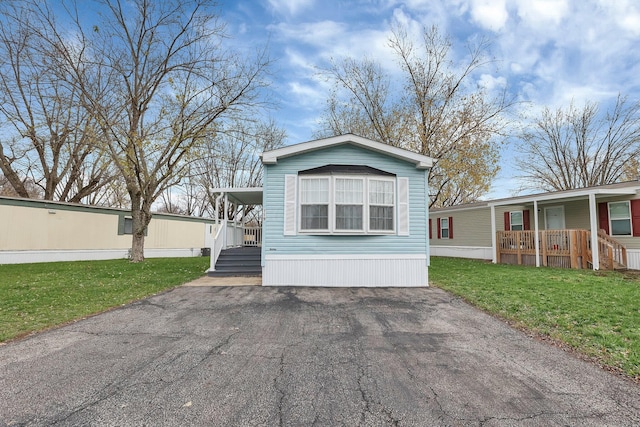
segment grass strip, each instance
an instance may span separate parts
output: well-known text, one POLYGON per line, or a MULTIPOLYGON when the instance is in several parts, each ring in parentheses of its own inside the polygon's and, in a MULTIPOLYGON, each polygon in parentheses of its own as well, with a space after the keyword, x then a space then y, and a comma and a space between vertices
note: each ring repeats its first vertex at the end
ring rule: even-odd
POLYGON ((477 307, 508 320, 518 326, 560 342, 614 370, 622 372, 636 380, 640 380, 640 275, 631 273, 609 272, 501 265, 475 260, 433 257, 429 273, 432 284, 460 296, 477 307))
POLYGON ((86 261, 6 265, 0 265, 0 342, 58 325, 128 303, 182 284, 202 276, 209 265, 209 257, 195 257, 191 258, 156 258, 148 259, 141 263, 131 263, 127 260, 86 261))

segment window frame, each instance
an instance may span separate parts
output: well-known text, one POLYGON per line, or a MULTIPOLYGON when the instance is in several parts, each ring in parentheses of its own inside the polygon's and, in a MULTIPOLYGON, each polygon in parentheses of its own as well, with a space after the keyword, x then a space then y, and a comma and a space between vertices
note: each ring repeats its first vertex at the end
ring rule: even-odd
POLYGON ((396 234, 398 227, 397 223, 398 219, 398 199, 397 176, 384 176, 361 174, 317 174, 304 175, 298 175, 297 208, 298 212, 297 229, 299 234, 306 235, 391 235, 396 234), (306 204, 302 202, 303 180, 322 179, 328 180, 328 225, 327 229, 306 229, 302 228, 303 219, 302 216, 302 206, 306 204), (358 203, 337 203, 337 181, 342 179, 351 180, 360 180, 362 183, 362 229, 343 229, 337 228, 337 205, 358 205, 358 203), (371 229, 371 220, 370 216, 371 206, 380 206, 391 207, 393 216, 392 229, 388 230, 371 229), (373 181, 384 181, 391 182, 392 186, 392 204, 377 204, 371 205, 370 200, 370 182, 373 181))
POLYGON ((449 217, 441 217, 440 219, 439 217, 440 227, 440 239, 450 239, 450 235, 449 231, 450 231, 449 217), (446 220, 447 226, 447 228, 443 227, 443 220, 446 220), (447 232, 446 237, 444 234, 445 230, 447 232))
MULTIPOLYGON (((132 216, 120 214, 118 217, 118 224, 117 235, 133 235, 133 220, 132 216)), ((145 236, 147 231, 145 227, 145 236)))
POLYGON ((398 194, 397 181, 396 177, 391 178, 382 176, 373 176, 367 177, 366 184, 366 199, 367 221, 367 234, 395 234, 397 229, 398 209, 398 194), (378 203, 374 204, 371 203, 370 185, 371 181, 391 182, 391 187, 393 191, 392 196, 392 204, 382 204, 378 203), (391 229, 371 229, 371 206, 390 207, 393 215, 391 229))
POLYGON ((631 203, 629 200, 610 202, 607 203, 607 210, 609 225, 610 235, 612 236, 629 237, 633 236, 633 227, 632 218, 631 203), (628 216, 625 218, 617 218, 613 219, 611 212, 611 205, 615 205, 617 204, 626 204, 628 209, 628 216), (629 227, 629 234, 614 234, 613 221, 624 221, 628 221, 629 227))
POLYGON ((337 175, 331 177, 329 191, 330 195, 329 200, 333 195, 333 203, 329 205, 333 207, 333 216, 330 215, 329 222, 329 227, 331 230, 331 220, 333 217, 333 231, 336 233, 345 234, 360 234, 365 231, 367 222, 365 216, 368 210, 367 207, 367 199, 366 194, 368 187, 368 182, 365 176, 358 175, 350 176, 337 175), (342 180, 361 181, 361 203, 353 203, 337 202, 338 197, 337 196, 338 190, 337 185, 338 180, 342 180), (356 229, 342 228, 338 228, 337 224, 338 222, 338 206, 361 206, 361 227, 356 229))
POLYGON ((524 212, 521 210, 517 211, 510 211, 509 214, 509 225, 510 231, 524 231, 524 212), (512 228, 514 227, 513 214, 515 213, 519 213, 520 215, 520 223, 515 225, 520 226, 520 229, 516 229, 512 228))
POLYGON ((331 220, 332 216, 331 207, 332 203, 331 196, 332 193, 331 188, 331 178, 327 176, 306 176, 302 177, 299 177, 298 189, 298 201, 297 206, 299 213, 298 217, 299 217, 297 226, 300 233, 321 234, 330 232, 331 228, 331 220), (317 180, 320 179, 328 181, 328 194, 326 206, 327 206, 327 228, 318 228, 314 229, 310 228, 303 228, 303 218, 302 209, 303 205, 312 206, 323 206, 326 204, 312 203, 303 203, 303 186, 302 182, 305 180, 317 180))

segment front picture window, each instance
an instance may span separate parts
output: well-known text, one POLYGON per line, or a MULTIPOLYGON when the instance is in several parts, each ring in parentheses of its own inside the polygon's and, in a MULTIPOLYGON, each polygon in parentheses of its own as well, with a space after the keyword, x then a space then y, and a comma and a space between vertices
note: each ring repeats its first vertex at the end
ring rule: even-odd
POLYGON ((370 177, 363 175, 351 174, 326 176, 308 175, 299 177, 299 230, 303 232, 323 234, 327 233, 346 234, 366 233, 385 234, 393 233, 395 229, 396 201, 396 178, 370 177))
POLYGON ((336 226, 336 230, 363 230, 363 198, 364 200, 363 187, 364 181, 361 179, 336 178, 335 183, 336 226))

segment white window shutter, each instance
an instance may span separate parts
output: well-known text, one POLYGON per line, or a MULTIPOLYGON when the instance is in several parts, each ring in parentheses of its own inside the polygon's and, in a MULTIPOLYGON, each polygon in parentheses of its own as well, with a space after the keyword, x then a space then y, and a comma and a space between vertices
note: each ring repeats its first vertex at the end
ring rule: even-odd
POLYGON ((296 208, 297 202, 296 198, 297 192, 297 175, 285 175, 284 198, 284 235, 296 235, 296 208))
POLYGON ((398 197, 397 195, 398 205, 397 210, 398 214, 397 225, 397 234, 401 236, 409 236, 409 180, 405 177, 397 177, 397 189, 398 197))

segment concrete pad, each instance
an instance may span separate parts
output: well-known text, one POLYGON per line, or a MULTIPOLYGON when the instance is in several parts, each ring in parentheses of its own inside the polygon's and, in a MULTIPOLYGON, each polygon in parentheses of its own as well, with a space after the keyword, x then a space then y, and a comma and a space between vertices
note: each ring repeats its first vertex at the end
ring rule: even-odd
POLYGON ((262 278, 258 276, 222 277, 213 277, 205 276, 190 282, 186 283, 182 286, 199 287, 231 286, 262 286, 262 278))

